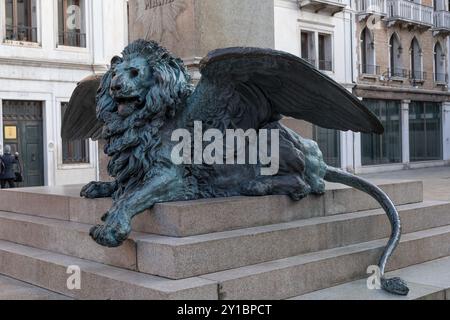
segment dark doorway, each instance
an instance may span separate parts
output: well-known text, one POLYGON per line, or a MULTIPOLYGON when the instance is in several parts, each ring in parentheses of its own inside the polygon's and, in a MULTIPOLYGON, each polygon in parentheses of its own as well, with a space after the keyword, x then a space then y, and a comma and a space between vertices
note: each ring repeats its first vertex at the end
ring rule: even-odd
POLYGON ((444 159, 443 158, 442 112, 440 104, 431 102, 422 102, 414 101, 410 103, 409 114, 410 151, 410 161, 413 162, 440 160, 444 159))
POLYGON ((36 101, 3 100, 3 116, 4 138, 4 145, 10 145, 12 148, 12 153, 19 152, 24 181, 19 185, 20 187, 43 186, 44 181, 43 121, 42 102, 36 101))
POLYGON ((402 138, 401 115, 401 102, 392 100, 380 100, 364 99, 363 102, 367 108, 375 114, 384 126, 385 130, 384 135, 368 134, 362 134, 361 138, 362 160, 362 165, 365 166, 379 165, 395 163, 402 163, 402 138))

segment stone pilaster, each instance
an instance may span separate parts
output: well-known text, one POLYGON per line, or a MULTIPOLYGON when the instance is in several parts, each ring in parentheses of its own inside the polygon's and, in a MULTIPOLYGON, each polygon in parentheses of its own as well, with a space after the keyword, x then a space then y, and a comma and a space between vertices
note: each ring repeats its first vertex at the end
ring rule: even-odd
POLYGON ((410 151, 409 128, 409 106, 411 102, 410 100, 403 100, 401 103, 401 117, 402 139, 402 162, 406 165, 410 163, 410 151))
POLYGON ((446 160, 450 160, 450 102, 445 102, 447 103, 443 103, 442 107, 443 119, 443 159, 446 160))

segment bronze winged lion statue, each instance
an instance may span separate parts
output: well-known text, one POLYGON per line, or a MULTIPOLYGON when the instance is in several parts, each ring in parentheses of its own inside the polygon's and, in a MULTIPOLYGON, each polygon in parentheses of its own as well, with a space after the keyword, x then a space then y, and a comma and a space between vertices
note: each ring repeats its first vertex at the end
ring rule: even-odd
MULTIPOLYGON (((69 140, 93 138, 106 140, 104 151, 110 158, 108 172, 115 180, 111 182, 91 182, 82 189, 81 195, 88 198, 113 197, 113 206, 103 217, 104 224, 92 227, 91 236, 101 246, 118 247, 129 237, 133 217, 153 207, 156 203, 218 197, 278 195, 287 195, 297 202, 310 194, 322 195, 325 191, 325 181, 341 183, 362 190, 376 199, 384 209, 392 226, 392 234, 379 262, 382 278, 382 287, 389 292, 404 295, 408 293, 408 286, 399 278, 388 279, 384 277, 386 264, 399 242, 401 234, 401 223, 396 208, 384 192, 369 182, 343 171, 327 166, 316 143, 303 138, 280 123, 283 115, 304 120, 325 128, 368 133, 382 134, 385 130, 378 119, 354 96, 334 81, 294 55, 269 49, 239 47, 220 49, 210 52, 200 63, 201 78, 195 89, 184 63, 155 42, 139 40, 127 46, 120 57, 113 57, 109 71, 101 77, 91 77, 81 82, 74 92, 63 120, 62 137, 69 140), (277 171, 273 175, 262 174, 266 162, 230 164, 219 161, 215 163, 191 162, 173 163, 173 151, 178 142, 173 140, 173 132, 181 128, 196 135, 196 123, 202 123, 203 129, 225 134, 231 129, 236 130, 262 132, 266 130, 270 136, 267 141, 273 144, 275 136, 278 144, 277 171)), ((237 153, 222 153, 215 151, 215 158, 237 157, 237 153)))

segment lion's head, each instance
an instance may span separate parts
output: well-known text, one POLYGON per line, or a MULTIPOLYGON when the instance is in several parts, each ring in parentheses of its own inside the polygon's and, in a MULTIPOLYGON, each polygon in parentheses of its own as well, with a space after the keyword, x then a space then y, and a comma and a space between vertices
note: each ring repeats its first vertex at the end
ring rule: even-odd
POLYGON ((111 69, 103 76, 97 96, 97 118, 104 122, 103 138, 107 140, 105 151, 111 158, 108 167, 109 174, 120 183, 117 195, 139 184, 156 161, 162 161, 157 152, 161 144, 160 130, 168 118, 174 116, 178 109, 182 108, 192 91, 189 74, 182 61, 172 55, 164 48, 153 42, 139 40, 130 44, 122 53, 122 57, 113 57, 111 64, 111 69))
POLYGON ((118 115, 123 120, 131 117, 135 119, 150 119, 161 114, 173 115, 178 107, 192 91, 189 74, 181 59, 174 56, 166 49, 152 41, 137 40, 126 47, 122 53, 122 57, 116 56, 112 59, 110 69, 104 76, 97 96, 98 108, 97 112, 99 119, 107 123, 113 118, 112 114, 118 115))

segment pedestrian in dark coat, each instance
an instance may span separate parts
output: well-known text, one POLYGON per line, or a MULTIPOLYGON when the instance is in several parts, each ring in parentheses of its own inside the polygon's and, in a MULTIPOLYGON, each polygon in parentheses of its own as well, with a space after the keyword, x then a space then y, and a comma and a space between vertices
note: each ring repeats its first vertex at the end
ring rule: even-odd
POLYGON ((16 178, 14 169, 16 164, 19 165, 18 154, 14 155, 16 156, 11 155, 11 147, 7 144, 4 149, 4 154, 5 155, 1 156, 1 161, 2 161, 4 165, 4 169, 2 173, 0 175, 0 181, 1 187, 2 189, 6 188, 6 184, 7 185, 11 188, 15 188, 15 178, 16 178))

